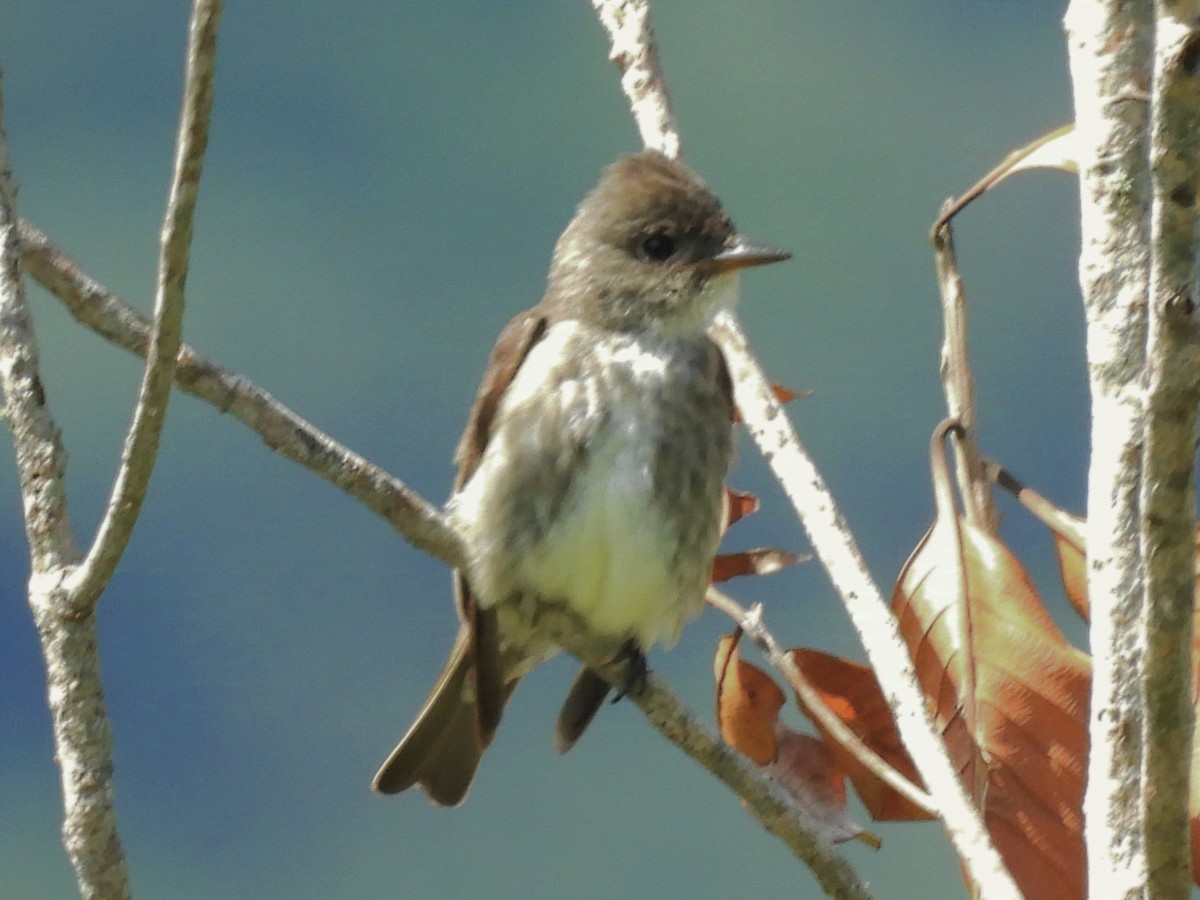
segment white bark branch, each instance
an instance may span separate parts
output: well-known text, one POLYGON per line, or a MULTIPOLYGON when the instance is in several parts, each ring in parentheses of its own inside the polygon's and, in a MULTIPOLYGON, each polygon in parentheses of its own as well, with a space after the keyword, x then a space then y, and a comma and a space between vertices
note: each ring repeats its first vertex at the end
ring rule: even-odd
POLYGON ((1148 797, 1143 776, 1147 637, 1144 600, 1144 563, 1139 544, 1143 466, 1144 384, 1149 247, 1146 214, 1150 199, 1147 165, 1148 88, 1153 38, 1151 0, 1072 0, 1065 17, 1078 137, 1081 205, 1080 281, 1087 322, 1087 352, 1092 400, 1092 432, 1087 525, 1089 594, 1091 601, 1090 641, 1094 665, 1091 698, 1089 772, 1084 804, 1089 883, 1114 898, 1144 897, 1149 875, 1145 828, 1148 797))
POLYGON ((213 79, 217 33, 223 0, 195 0, 190 21, 184 85, 184 100, 177 140, 175 164, 161 238, 153 327, 145 372, 119 467, 103 519, 84 563, 77 569, 71 588, 86 602, 94 603, 103 591, 127 545, 142 506, 157 455, 181 337, 193 220, 213 100, 213 79))
POLYGON ((621 71, 621 86, 629 101, 632 113, 645 147, 657 150, 672 159, 679 158, 681 143, 665 85, 654 39, 648 0, 592 0, 592 4, 610 39, 610 58, 621 71))

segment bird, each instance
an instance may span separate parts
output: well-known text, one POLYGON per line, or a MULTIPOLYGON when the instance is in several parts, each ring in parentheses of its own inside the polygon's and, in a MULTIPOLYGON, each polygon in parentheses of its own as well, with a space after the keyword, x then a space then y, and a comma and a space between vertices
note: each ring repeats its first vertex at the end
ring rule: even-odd
MULTIPOLYGON (((447 664, 414 722, 373 778, 373 789, 389 795, 418 785, 435 805, 452 807, 462 803, 520 677, 560 650, 538 613, 563 608, 591 634, 613 641, 627 665, 622 693, 645 679, 645 651, 655 644, 673 645, 686 621, 700 612, 724 521, 725 479, 732 457, 733 390, 725 358, 707 332, 717 314, 738 302, 740 269, 788 259, 791 254, 741 234, 705 182, 683 163, 654 150, 625 155, 606 168, 556 243, 541 302, 511 319, 496 340, 454 456, 458 471, 446 513, 462 540, 467 562, 453 575, 460 627, 447 664)), ((577 741, 609 693, 610 684, 585 665, 571 686, 555 726, 555 746, 563 753, 577 741)))

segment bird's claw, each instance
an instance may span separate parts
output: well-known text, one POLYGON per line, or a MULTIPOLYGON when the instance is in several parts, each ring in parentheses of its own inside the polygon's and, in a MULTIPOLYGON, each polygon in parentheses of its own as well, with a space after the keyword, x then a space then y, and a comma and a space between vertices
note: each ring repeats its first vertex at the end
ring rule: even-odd
POLYGON ((624 672, 611 703, 615 703, 628 695, 640 693, 646 685, 649 671, 645 656, 641 649, 633 639, 629 639, 622 646, 614 658, 614 663, 619 662, 624 664, 624 672))

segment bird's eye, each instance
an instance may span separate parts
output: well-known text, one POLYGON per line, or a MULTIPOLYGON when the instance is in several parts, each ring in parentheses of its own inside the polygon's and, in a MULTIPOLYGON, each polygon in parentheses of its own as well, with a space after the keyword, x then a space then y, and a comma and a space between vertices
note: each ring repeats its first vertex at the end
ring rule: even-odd
POLYGON ((659 232, 646 237, 641 243, 640 248, 641 255, 650 260, 658 262, 666 261, 675 253, 677 246, 675 239, 666 234, 659 232))

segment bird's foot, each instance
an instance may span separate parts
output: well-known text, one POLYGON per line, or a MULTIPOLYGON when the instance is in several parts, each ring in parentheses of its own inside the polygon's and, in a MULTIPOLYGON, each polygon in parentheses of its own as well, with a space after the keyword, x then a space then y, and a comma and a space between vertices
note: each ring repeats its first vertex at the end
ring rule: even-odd
POLYGON ((624 672, 611 703, 616 703, 625 696, 640 693, 646 685, 649 671, 644 653, 635 641, 631 638, 624 643, 614 658, 614 663, 622 663, 624 667, 624 672))

